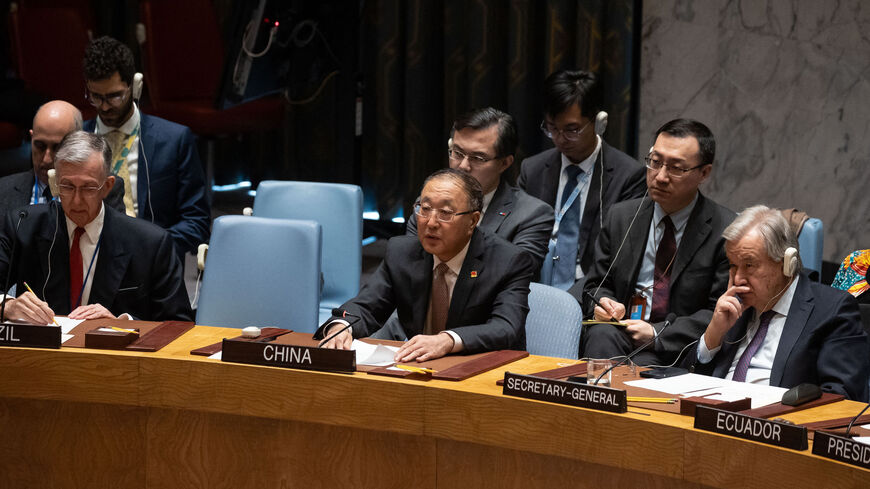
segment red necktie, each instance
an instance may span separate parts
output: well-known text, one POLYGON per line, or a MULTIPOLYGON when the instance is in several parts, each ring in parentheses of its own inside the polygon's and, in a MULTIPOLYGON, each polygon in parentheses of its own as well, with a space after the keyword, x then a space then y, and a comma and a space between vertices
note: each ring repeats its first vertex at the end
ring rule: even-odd
POLYGON ((652 305, 649 319, 650 323, 663 321, 668 314, 669 306, 669 285, 671 266, 676 253, 675 228, 669 216, 665 216, 662 220, 665 229, 657 250, 655 261, 653 294, 652 305))
POLYGON ((74 232, 70 253, 69 261, 70 265, 70 312, 78 307, 82 290, 83 280, 83 260, 80 245, 80 239, 85 230, 81 227, 77 227, 74 232))

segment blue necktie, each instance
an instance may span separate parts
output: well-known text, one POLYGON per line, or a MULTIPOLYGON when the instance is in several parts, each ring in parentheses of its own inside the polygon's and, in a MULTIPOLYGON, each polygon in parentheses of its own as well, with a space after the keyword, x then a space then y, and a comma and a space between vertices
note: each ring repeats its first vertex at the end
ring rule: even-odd
MULTIPOLYGON (((559 258, 554 263, 552 281, 551 285, 560 289, 567 290, 574 284, 576 276, 576 260, 578 244, 580 221, 580 197, 579 193, 560 220, 554 255, 559 258)), ((578 165, 569 165, 565 170, 568 178, 562 194, 560 210, 564 210, 566 202, 578 184, 578 174, 582 174, 580 179, 584 181, 589 176, 581 170, 578 165)))

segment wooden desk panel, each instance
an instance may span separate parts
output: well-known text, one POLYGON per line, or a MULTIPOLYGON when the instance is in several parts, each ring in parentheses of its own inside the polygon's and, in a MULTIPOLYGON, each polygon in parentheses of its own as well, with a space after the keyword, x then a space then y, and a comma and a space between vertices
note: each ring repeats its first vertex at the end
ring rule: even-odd
MULTIPOLYGON (((571 362, 554 358, 530 357, 461 382, 404 380, 363 374, 346 375, 224 363, 188 354, 193 349, 239 333, 234 329, 196 327, 158 353, 145 353, 68 349, 59 350, 2 349, 0 357, 0 487, 120 487, 135 488, 206 487, 414 487, 426 488, 563 486, 580 487, 743 488, 780 486, 870 488, 870 472, 813 456, 809 451, 796 452, 694 430, 692 418, 631 407, 628 414, 611 414, 503 396, 495 382, 507 371, 529 373, 559 367, 571 362)), ((854 415, 862 406, 844 401, 784 416, 796 422, 854 415)))

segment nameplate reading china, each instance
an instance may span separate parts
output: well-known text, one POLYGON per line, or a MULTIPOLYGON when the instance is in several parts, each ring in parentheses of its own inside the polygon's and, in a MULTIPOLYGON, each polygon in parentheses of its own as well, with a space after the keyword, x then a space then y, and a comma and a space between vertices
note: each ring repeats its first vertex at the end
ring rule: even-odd
POLYGON ((591 385, 510 373, 506 371, 503 386, 503 395, 532 399, 573 406, 618 413, 623 413, 627 411, 627 396, 625 391, 607 387, 591 385))
POLYGON ((808 447, 807 428, 761 418, 757 418, 705 406, 699 404, 696 408, 694 428, 709 431, 776 446, 797 450, 806 450, 808 447))
POLYGON ((221 361, 290 368, 326 371, 351 372, 356 371, 355 358, 355 352, 351 350, 342 350, 283 344, 252 342, 223 339, 221 361))
POLYGON ((0 326, 0 346, 26 347, 47 348, 60 348, 61 340, 61 328, 57 326, 34 325, 29 324, 2 323, 0 326))
POLYGON ((858 442, 849 438, 843 437, 820 431, 816 431, 814 436, 812 453, 820 456, 867 469, 870 469, 870 445, 858 442))

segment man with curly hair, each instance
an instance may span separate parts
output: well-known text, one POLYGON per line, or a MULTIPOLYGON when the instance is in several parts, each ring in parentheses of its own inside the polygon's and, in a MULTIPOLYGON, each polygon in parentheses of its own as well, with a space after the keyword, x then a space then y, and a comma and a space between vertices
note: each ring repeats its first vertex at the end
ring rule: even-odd
POLYGON ((179 254, 193 252, 200 243, 207 242, 210 232, 210 208, 206 191, 204 174, 195 143, 195 137, 188 127, 140 112, 134 99, 138 97, 134 84, 135 66, 132 52, 127 46, 107 35, 91 42, 85 53, 83 65, 87 89, 86 97, 98 112, 97 118, 84 123, 84 130, 104 135, 109 141, 113 151, 112 172, 122 177, 125 183, 125 207, 129 215, 149 220, 168 230, 179 254))

